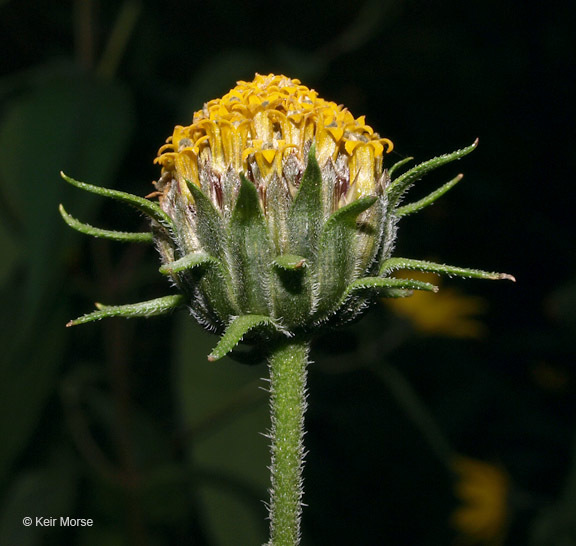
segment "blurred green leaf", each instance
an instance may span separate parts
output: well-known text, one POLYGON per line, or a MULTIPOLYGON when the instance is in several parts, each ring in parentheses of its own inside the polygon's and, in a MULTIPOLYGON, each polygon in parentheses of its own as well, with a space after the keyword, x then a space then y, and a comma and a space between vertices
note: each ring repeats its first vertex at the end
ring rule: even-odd
POLYGON ((118 526, 98 525, 99 526, 87 527, 80 530, 79 537, 78 546, 127 546, 128 543, 122 531, 118 526))
POLYGON ((0 286, 7 282, 14 273, 15 269, 19 264, 23 256, 21 243, 15 233, 7 229, 0 221, 0 247, 2 250, 2 259, 0 262, 0 286))
MULTIPOLYGON (((4 304, 0 310, 0 321, 3 325, 0 337, 4 349, 2 366, 0 370, 0 433, 3 443, 0 453, 0 484, 9 475, 10 467, 36 428, 46 402, 54 389, 58 370, 63 361, 66 333, 64 325, 69 317, 66 303, 68 298, 60 293, 65 273, 65 257, 76 236, 60 218, 57 208, 61 201, 76 200, 74 211, 94 209, 99 203, 72 189, 58 178, 61 168, 100 185, 110 185, 110 180, 125 151, 132 125, 131 100, 126 90, 116 84, 100 82, 72 73, 65 77, 58 73, 51 79, 45 79, 41 85, 23 88, 5 106, 0 124, 0 195, 17 232, 21 274, 4 279, 12 284, 3 287, 4 304)), ((15 272, 12 254, 12 272, 8 268, 6 275, 15 272)))
POLYGON ((94 81, 87 78, 70 76, 67 80, 61 78, 24 92, 7 104, 0 127, 0 192, 18 222, 24 239, 27 274, 23 311, 28 319, 35 318, 41 308, 43 299, 58 283, 63 270, 62 254, 72 239, 72 235, 57 213, 58 204, 68 195, 74 200, 96 206, 96 201, 72 192, 59 178, 58 173, 63 170, 98 185, 109 185, 112 176, 125 151, 132 124, 130 98, 125 89, 115 84, 94 81))
POLYGON ((215 341, 215 337, 204 333, 188 319, 182 319, 177 326, 175 385, 185 435, 187 439, 192 474, 198 477, 199 491, 208 528, 217 546, 236 546, 240 544, 261 544, 266 538, 266 512, 262 501, 267 499, 269 453, 267 441, 262 435, 269 427, 267 395, 260 389, 265 386, 260 377, 268 375, 265 366, 243 366, 225 357, 217 363, 209 364, 206 359, 215 341))
POLYGON ((187 485, 190 479, 187 469, 177 464, 164 464, 156 467, 144 477, 141 487, 141 499, 144 511, 146 512, 147 520, 151 523, 169 524, 173 525, 185 523, 186 518, 189 508, 187 485))
POLYGON ((46 402, 53 390, 62 358, 68 332, 63 326, 67 311, 67 306, 62 305, 51 310, 51 320, 46 323, 44 327, 36 332, 33 342, 29 344, 25 362, 19 362, 20 366, 0 366, 0 436, 2 440, 0 451, 0 485, 9 476, 10 468, 18 454, 25 446, 30 436, 34 433, 46 402))
POLYGON ((22 524, 23 517, 49 517, 72 516, 78 475, 72 454, 64 450, 60 450, 49 460, 45 468, 24 471, 15 478, 5 498, 0 519, 0 544, 7 545, 30 546, 39 545, 47 532, 54 532, 54 529, 34 526, 27 527, 22 524))

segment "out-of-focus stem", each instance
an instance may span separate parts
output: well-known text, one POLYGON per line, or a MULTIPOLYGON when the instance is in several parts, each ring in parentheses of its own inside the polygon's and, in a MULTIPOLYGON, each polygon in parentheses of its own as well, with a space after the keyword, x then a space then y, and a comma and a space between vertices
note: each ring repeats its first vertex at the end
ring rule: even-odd
POLYGON ((74 6, 74 22, 75 50, 77 62, 83 69, 88 70, 92 68, 94 60, 94 33, 93 29, 94 23, 94 4, 93 0, 76 0, 74 6))
POLYGON ((108 78, 112 78, 116 73, 126 49, 129 40, 134 30, 139 15, 141 10, 141 3, 137 0, 127 0, 122 4, 115 23, 106 45, 98 67, 98 73, 103 77, 108 78))

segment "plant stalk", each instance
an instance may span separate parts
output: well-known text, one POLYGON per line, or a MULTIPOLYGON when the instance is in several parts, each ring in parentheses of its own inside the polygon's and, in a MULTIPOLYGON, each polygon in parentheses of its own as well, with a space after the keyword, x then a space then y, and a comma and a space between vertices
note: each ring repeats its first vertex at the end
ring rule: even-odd
POLYGON ((304 414, 307 406, 306 399, 306 384, 309 344, 309 340, 296 340, 292 339, 276 347, 269 359, 270 381, 271 437, 271 481, 269 511, 270 523, 270 540, 267 546, 297 546, 300 541, 300 522, 302 509, 303 483, 302 475, 304 452, 303 436, 304 432, 304 414))

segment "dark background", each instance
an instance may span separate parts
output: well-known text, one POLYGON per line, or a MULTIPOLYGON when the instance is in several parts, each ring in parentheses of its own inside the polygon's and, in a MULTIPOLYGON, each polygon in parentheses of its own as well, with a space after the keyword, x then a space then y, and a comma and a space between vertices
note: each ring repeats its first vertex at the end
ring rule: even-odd
POLYGON ((358 325, 316 342, 310 374, 303 545, 391 544, 396 545, 496 544, 550 546, 576 544, 575 358, 576 292, 573 209, 575 160, 574 71, 576 3, 560 2, 370 0, 268 3, 223 1, 4 1, 0 2, 0 302, 0 545, 76 544, 90 546, 194 544, 216 546, 262 544, 266 539, 267 460, 266 427, 265 366, 247 367, 228 360, 210 364, 204 358, 216 341, 183 315, 134 321, 111 320, 66 330, 64 323, 92 309, 92 302, 125 303, 166 295, 172 290, 157 272, 159 261, 153 249, 88 239, 67 228, 56 210, 61 201, 74 216, 107 229, 146 229, 139 215, 67 186, 57 175, 60 170, 85 182, 146 195, 159 172, 152 160, 175 124, 187 124, 203 102, 222 95, 238 80, 272 72, 298 78, 325 98, 343 104, 396 144, 392 162, 410 155, 421 161, 481 139, 478 151, 421 182, 421 195, 462 171, 466 179, 434 206, 401 222, 397 255, 513 273, 518 283, 445 279, 441 287, 483 300, 482 336, 460 337, 448 326, 442 335, 426 333, 382 304, 358 325), (489 464, 501 481, 483 475, 468 501, 459 494, 462 479, 453 463, 462 456, 489 464), (90 529, 23 527, 21 517, 61 515, 94 519, 90 529), (454 527, 454 513, 469 508, 472 523, 454 527))

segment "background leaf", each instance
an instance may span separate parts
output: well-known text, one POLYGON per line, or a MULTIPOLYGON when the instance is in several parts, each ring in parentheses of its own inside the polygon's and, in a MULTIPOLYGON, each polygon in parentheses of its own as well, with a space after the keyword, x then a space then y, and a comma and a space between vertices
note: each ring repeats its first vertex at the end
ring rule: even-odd
MULTIPOLYGON (((68 293, 61 290, 66 268, 65 259, 79 239, 65 225, 57 213, 58 203, 69 197, 69 190, 56 174, 66 164, 70 170, 90 177, 100 184, 107 184, 125 150, 131 126, 130 100, 125 90, 115 85, 98 83, 80 76, 54 74, 38 87, 30 86, 6 105, 0 126, 0 194, 6 198, 5 207, 10 211, 19 243, 20 263, 7 272, 3 288, 5 304, 0 311, 4 327, 1 334, 5 350, 0 383, 2 410, 0 414, 0 430, 5 441, 0 452, 0 484, 6 478, 14 461, 34 431, 48 398, 54 390, 68 338, 63 326, 69 318, 68 293)), ((76 210, 93 211, 96 205, 82 195, 70 196, 69 200, 76 203, 76 210)), ((6 244, 9 261, 11 245, 6 244)))
POLYGON ((267 526, 265 520, 266 512, 262 501, 267 499, 268 474, 266 467, 269 459, 267 439, 262 435, 269 427, 267 396, 262 390, 266 385, 260 378, 266 374, 264 366, 241 366, 225 357, 214 363, 207 363, 206 356, 212 348, 215 338, 204 333, 185 317, 178 326, 176 341, 178 349, 175 365, 175 383, 192 475, 196 476, 200 496, 206 511, 206 524, 215 543, 224 546, 233 546, 239 544, 259 544, 266 540, 267 526))

